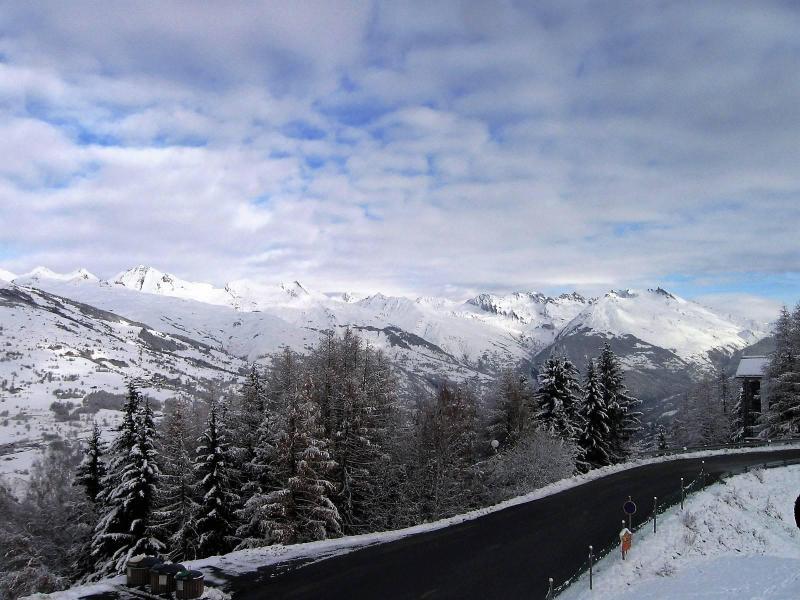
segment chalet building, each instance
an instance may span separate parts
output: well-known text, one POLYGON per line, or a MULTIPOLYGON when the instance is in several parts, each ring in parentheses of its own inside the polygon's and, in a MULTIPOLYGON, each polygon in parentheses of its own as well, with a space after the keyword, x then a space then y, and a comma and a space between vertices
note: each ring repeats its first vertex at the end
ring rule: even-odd
POLYGON ((762 412, 768 410, 765 381, 767 368, 769 360, 767 356, 743 356, 740 362, 734 377, 741 382, 741 401, 740 405, 742 425, 745 438, 757 437, 763 428, 761 420, 762 412))

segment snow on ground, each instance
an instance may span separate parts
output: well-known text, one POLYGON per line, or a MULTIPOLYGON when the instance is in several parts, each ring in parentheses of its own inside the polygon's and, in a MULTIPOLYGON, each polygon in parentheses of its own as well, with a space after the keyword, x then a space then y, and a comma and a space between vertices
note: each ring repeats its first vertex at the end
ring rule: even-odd
POLYGON ((692 496, 683 511, 677 506, 660 515, 657 534, 653 534, 650 523, 634 535, 633 548, 625 562, 616 550, 598 562, 594 570, 594 590, 588 590, 588 574, 583 575, 559 596, 559 600, 644 600, 689 598, 698 600, 735 599, 795 600, 800 598, 800 532, 794 522, 794 502, 800 492, 800 466, 791 466, 735 476, 692 496))

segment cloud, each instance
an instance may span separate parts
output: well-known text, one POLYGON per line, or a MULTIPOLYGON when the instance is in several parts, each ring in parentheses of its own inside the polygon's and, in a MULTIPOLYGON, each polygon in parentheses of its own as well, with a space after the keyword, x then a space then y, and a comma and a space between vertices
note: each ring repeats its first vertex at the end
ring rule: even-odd
POLYGON ((694 299, 698 302, 722 313, 739 318, 751 319, 759 324, 766 323, 772 323, 777 319, 782 303, 760 296, 737 293, 722 293, 720 294, 705 294, 694 299))
POLYGON ((571 4, 464 3, 318 2, 279 3, 128 3, 125 7, 84 2, 6 3, 0 9, 0 242, 14 251, 3 266, 19 272, 40 263, 64 270, 84 265, 106 276, 141 261, 215 284, 242 277, 302 280, 319 289, 353 289, 460 295, 482 290, 579 288, 590 292, 613 286, 651 286, 678 280, 686 295, 712 294, 721 280, 750 294, 753 273, 765 282, 760 294, 793 302, 800 254, 795 238, 800 216, 800 156, 795 149, 800 127, 800 81, 789 76, 800 57, 800 12, 786 3, 709 3, 614 6, 590 2, 571 4))

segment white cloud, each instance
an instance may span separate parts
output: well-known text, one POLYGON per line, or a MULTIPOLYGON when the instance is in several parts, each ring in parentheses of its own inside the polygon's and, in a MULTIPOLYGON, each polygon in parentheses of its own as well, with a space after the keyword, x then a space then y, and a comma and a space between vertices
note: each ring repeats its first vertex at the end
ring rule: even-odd
MULTIPOLYGON (((149 262, 191 278, 221 281, 242 276, 307 280, 319 289, 380 289, 452 294, 486 288, 651 286, 674 277, 701 292, 720 278, 745 280, 751 272, 777 278, 797 272, 800 178, 798 81, 788 76, 800 55, 795 36, 799 13, 776 5, 638 6, 622 19, 614 6, 518 6, 513 3, 448 2, 435 4, 302 2, 287 6, 279 3, 132 3, 123 8, 78 2, 2 5, 0 19, 0 239, 12 252, 5 265, 21 272, 40 262, 61 269, 83 265, 109 275, 132 263, 149 262)), ((766 305, 746 305, 762 315, 766 305)))

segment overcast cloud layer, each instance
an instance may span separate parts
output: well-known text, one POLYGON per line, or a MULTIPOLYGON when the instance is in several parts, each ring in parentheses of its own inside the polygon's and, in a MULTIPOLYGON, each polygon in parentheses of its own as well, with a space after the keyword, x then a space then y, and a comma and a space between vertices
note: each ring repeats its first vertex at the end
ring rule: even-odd
POLYGON ((800 200, 800 12, 792 2, 553 2, 306 2, 251 2, 0 3, 0 266, 19 272, 40 264, 63 270, 84 266, 104 277, 141 262, 193 279, 219 283, 244 276, 266 280, 298 279, 319 290, 359 290, 463 296, 479 290, 576 288, 588 292, 619 286, 662 286, 718 302, 726 293, 793 302, 798 296, 800 200))

